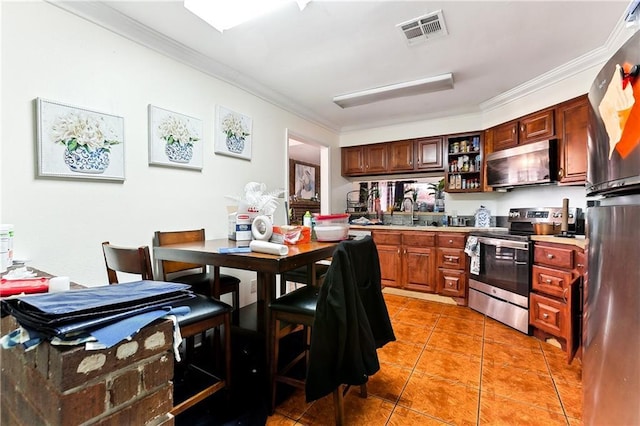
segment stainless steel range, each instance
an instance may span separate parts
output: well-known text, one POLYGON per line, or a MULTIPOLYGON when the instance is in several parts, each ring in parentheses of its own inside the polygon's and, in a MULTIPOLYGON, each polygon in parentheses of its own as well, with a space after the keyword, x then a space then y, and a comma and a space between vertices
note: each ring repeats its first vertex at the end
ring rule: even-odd
MULTIPOLYGON (((469 285, 469 307, 516 329, 526 334, 530 334, 529 319, 529 295, 531 288, 531 270, 533 254, 533 245, 530 236, 534 234, 534 224, 539 223, 561 224, 562 220, 562 208, 515 208, 510 210, 508 219, 509 225, 509 232, 491 232, 475 231, 470 234, 470 242, 477 241, 477 247, 474 253, 478 261, 471 262, 469 285)), ((580 231, 580 209, 569 209, 568 231, 561 235, 569 237, 580 231)))

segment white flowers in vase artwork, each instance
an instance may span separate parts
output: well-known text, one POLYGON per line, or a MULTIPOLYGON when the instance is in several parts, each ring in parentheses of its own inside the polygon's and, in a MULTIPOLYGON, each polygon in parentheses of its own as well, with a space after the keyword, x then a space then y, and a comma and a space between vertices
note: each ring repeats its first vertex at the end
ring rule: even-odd
POLYGON ((202 121, 196 118, 160 108, 149 104, 150 136, 150 164, 166 165, 202 169, 202 143, 195 143, 202 140, 202 121))
POLYGON ((180 163, 189 163, 193 157, 193 143, 199 140, 194 129, 191 129, 188 122, 174 115, 169 115, 158 127, 158 131, 160 138, 166 141, 165 153, 169 161, 180 163))
POLYGON ((57 117, 51 127, 50 136, 54 143, 65 145, 64 161, 71 171, 82 173, 100 174, 104 172, 110 163, 109 155, 111 146, 122 143, 114 130, 107 125, 102 117, 77 111, 73 111, 57 117))
POLYGON ((233 153, 241 153, 244 149, 244 142, 246 137, 251 134, 245 129, 241 119, 232 113, 228 113, 222 121, 222 130, 226 135, 226 144, 229 151, 233 153))

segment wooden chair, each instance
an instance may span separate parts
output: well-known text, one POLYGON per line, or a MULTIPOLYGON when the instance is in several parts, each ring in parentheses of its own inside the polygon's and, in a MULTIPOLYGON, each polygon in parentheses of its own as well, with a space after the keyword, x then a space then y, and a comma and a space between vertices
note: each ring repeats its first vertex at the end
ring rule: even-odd
MULTIPOLYGON (((232 293, 232 304, 234 309, 232 317, 234 325, 239 325, 240 296, 239 291, 240 279, 231 275, 220 274, 220 267, 213 267, 213 273, 207 272, 207 266, 203 265, 164 260, 155 262, 159 280, 188 284, 192 286, 193 291, 219 299, 222 294, 232 293), (215 288, 215 277, 219 275, 219 289, 215 288)), ((206 236, 204 229, 173 231, 155 231, 153 242, 154 247, 171 244, 204 241, 206 236)))
MULTIPOLYGON (((230 336, 231 318, 231 306, 204 295, 196 294, 196 297, 184 302, 180 302, 180 306, 187 306, 191 309, 189 314, 178 317, 178 323, 182 336, 192 340, 194 336, 201 335, 207 331, 224 326, 223 339, 224 371, 224 378, 217 377, 195 366, 196 371, 205 373, 217 381, 187 398, 173 407, 170 413, 177 415, 208 397, 231 386, 231 343, 230 336)), ((109 282, 109 284, 118 284, 117 272, 141 275, 143 280, 153 280, 153 273, 148 246, 133 248, 118 247, 104 241, 102 245, 109 282)))
MULTIPOLYGON (((283 275, 281 279, 297 282, 302 282, 308 285, 276 298, 270 305, 272 338, 270 344, 271 357, 270 372, 270 414, 274 414, 276 403, 276 392, 278 383, 283 383, 305 390, 305 379, 290 374, 303 359, 308 366, 312 327, 314 323, 320 287, 326 276, 329 266, 321 264, 315 267, 322 266, 320 270, 316 269, 316 282, 309 286, 307 268, 302 267, 283 275), (279 365, 280 340, 293 333, 302 331, 303 343, 303 350, 283 366, 279 365)), ((333 393, 335 420, 335 424, 339 426, 344 425, 344 408, 343 397, 349 391, 349 386, 335 388, 333 393)), ((366 383, 360 386, 360 395, 363 399, 367 397, 366 383)))
MULTIPOLYGON (((281 273, 280 290, 280 294, 281 296, 287 293, 287 282, 301 283, 302 284, 309 285, 308 270, 307 266, 303 266, 282 274, 281 273)), ((317 262, 315 265, 315 283, 310 284, 320 287, 328 270, 329 265, 317 262)))

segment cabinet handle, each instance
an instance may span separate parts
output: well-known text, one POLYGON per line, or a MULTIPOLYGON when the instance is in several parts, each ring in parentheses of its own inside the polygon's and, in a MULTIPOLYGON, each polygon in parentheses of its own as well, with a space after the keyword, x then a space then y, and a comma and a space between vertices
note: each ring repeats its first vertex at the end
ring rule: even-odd
POLYGON ((448 287, 453 287, 453 283, 449 282, 448 285, 448 287))
POLYGON ((564 172, 563 168, 560 168, 558 171, 558 176, 559 178, 563 178, 564 176, 564 172))
POLYGON ((544 313, 543 316, 544 319, 548 319, 549 317, 550 316, 546 313, 544 313))
POLYGON ((577 263, 577 267, 580 268, 584 267, 585 265, 581 263, 577 263))
POLYGON ((547 253, 547 258, 549 259, 553 259, 554 257, 554 255, 550 253, 548 255, 547 253))
POLYGON ((520 130, 523 134, 525 130, 524 125, 522 125, 520 126, 520 130))
POLYGON ((450 239, 448 242, 449 244, 453 244, 453 240, 450 239))
POLYGON ((548 284, 551 284, 552 282, 552 280, 551 279, 547 279, 544 281, 548 284))

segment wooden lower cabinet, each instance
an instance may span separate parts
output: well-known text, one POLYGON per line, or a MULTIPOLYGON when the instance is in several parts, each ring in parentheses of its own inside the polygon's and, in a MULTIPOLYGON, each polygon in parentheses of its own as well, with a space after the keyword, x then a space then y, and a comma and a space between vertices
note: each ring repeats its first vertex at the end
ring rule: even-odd
POLYGON ((552 337, 556 338, 567 355, 567 362, 570 363, 576 355, 580 356, 581 326, 581 303, 582 279, 586 270, 584 251, 578 247, 549 243, 536 242, 534 246, 534 264, 532 268, 532 290, 530 297, 529 323, 533 328, 534 336, 542 340, 552 337))
POLYGON ((465 233, 447 234, 423 231, 385 231, 375 230, 372 234, 378 249, 382 279, 382 284, 386 286, 428 293, 435 293, 454 298, 458 304, 466 305, 467 293, 467 276, 466 271, 467 257, 463 250, 466 237, 465 233), (438 246, 437 241, 440 241, 443 247, 438 246))

